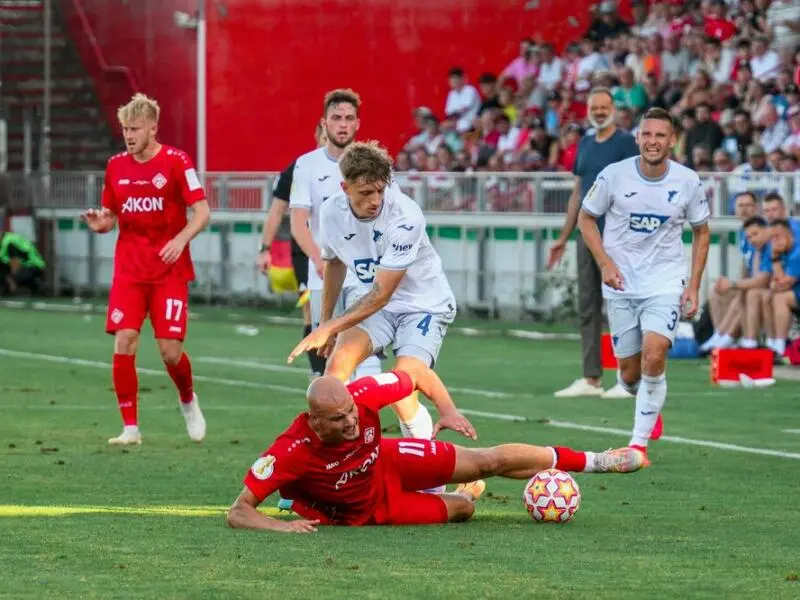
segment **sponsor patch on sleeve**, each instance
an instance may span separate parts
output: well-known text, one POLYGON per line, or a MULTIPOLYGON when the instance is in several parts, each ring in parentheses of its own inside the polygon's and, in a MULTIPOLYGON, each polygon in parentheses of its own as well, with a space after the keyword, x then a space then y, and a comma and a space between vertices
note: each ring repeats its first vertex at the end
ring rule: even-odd
POLYGON ((190 168, 185 171, 185 175, 189 190, 192 191, 198 190, 202 187, 196 172, 195 168, 190 168))
POLYGON ((260 480, 266 480, 273 474, 276 460, 272 455, 268 455, 261 457, 251 466, 251 471, 256 478, 260 480))

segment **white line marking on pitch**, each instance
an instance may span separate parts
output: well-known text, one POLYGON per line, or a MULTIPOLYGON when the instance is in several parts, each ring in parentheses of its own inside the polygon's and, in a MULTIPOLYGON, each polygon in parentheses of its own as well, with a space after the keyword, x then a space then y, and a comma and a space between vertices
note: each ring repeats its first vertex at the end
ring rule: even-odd
MULTIPOLYGON (((661 440, 676 443, 689 445, 709 447, 724 450, 800 460, 800 453, 794 453, 762 448, 756 448, 704 440, 700 440, 674 436, 665 436, 660 437, 661 440)), ((560 428, 602 433, 630 436, 631 434, 630 430, 586 425, 575 423, 551 420, 544 423, 547 425, 560 428)))
MULTIPOLYGON (((259 362, 233 359, 218 357, 198 357, 192 359, 195 361, 205 363, 261 370, 301 374, 307 377, 308 373, 308 369, 280 365, 268 364, 259 362)), ((448 386, 448 390, 452 392, 459 393, 477 395, 490 398, 510 398, 516 396, 524 396, 504 392, 448 386)))
POLYGON ((785 433, 796 434, 800 434, 800 429, 783 429, 785 430, 781 430, 785 433))

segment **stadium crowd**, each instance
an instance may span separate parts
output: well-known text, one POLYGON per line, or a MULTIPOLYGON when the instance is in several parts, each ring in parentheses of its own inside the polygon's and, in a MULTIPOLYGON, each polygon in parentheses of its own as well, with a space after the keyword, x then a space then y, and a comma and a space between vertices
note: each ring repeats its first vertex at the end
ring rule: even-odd
POLYGON ((396 171, 572 171, 580 138, 588 126, 586 98, 591 88, 599 85, 613 90, 619 128, 635 133, 639 117, 650 107, 668 108, 680 126, 674 159, 701 172, 793 172, 800 166, 800 4, 794 0, 632 0, 633 23, 622 20, 614 2, 605 1, 594 7, 593 21, 580 42, 569 44, 559 57, 552 45, 527 39, 520 41, 519 54, 499 73, 483 73, 477 76, 477 88, 470 83, 470 75, 460 66, 449 71, 450 93, 439 111, 422 105, 413 112, 417 131, 396 157, 396 171))

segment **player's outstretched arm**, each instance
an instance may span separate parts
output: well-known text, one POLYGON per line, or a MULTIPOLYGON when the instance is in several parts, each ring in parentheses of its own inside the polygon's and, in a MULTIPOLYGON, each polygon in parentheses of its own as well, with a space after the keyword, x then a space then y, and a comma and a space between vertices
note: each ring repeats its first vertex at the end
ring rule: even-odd
POLYGON ((256 508, 260 503, 252 491, 245 487, 230 509, 227 515, 227 523, 229 527, 236 529, 248 529, 295 533, 311 533, 317 531, 316 526, 321 522, 317 520, 311 521, 302 519, 290 521, 283 521, 271 518, 259 512, 256 508))
POLYGON ((321 323, 325 323, 331 320, 337 300, 340 296, 347 273, 347 266, 339 258, 335 257, 326 261, 323 280, 322 308, 321 313, 321 323))
POLYGON ((440 417, 434 429, 433 434, 434 438, 441 429, 451 429, 473 440, 477 440, 477 433, 470 421, 459 412, 448 391, 439 377, 431 368, 425 368, 411 375, 416 389, 429 398, 436 408, 440 417))

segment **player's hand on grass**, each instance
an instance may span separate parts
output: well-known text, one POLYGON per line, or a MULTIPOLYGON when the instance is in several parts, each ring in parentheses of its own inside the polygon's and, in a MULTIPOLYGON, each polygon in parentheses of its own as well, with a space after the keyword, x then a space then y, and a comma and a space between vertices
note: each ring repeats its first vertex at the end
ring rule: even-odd
POLYGON ((601 275, 603 283, 616 290, 624 291, 624 282, 621 274, 618 268, 613 262, 610 261, 602 267, 601 275))
POLYGON ((288 363, 292 363, 295 358, 310 350, 327 349, 328 344, 333 334, 326 325, 320 325, 300 342, 292 351, 288 358, 288 363))
POLYGON ((261 273, 267 274, 271 265, 271 254, 269 250, 259 253, 257 257, 256 263, 261 273))
POLYGON ((693 318, 698 313, 699 303, 698 297, 699 295, 698 290, 690 288, 686 288, 682 294, 681 303, 684 312, 684 316, 689 319, 693 318))
POLYGON ((554 268, 562 259, 565 253, 567 240, 557 239, 550 248, 548 257, 547 266, 547 270, 554 268))
POLYGON ((313 533, 318 531, 316 526, 320 524, 320 520, 304 520, 285 521, 279 521, 281 524, 277 531, 289 533, 313 533))
POLYGON ((81 215, 81 220, 84 221, 91 230, 97 232, 104 232, 109 230, 114 224, 114 214, 106 208, 97 209, 95 208, 90 208, 81 215))
POLYGON ((439 432, 443 429, 449 429, 457 432, 470 439, 477 440, 477 433, 471 422, 458 411, 454 411, 441 415, 433 430, 433 438, 436 438, 439 432))
POLYGON ((163 247, 159 253, 159 256, 165 264, 174 264, 181 255, 187 243, 178 236, 177 236, 171 240, 163 247))

